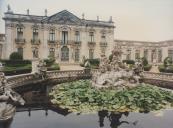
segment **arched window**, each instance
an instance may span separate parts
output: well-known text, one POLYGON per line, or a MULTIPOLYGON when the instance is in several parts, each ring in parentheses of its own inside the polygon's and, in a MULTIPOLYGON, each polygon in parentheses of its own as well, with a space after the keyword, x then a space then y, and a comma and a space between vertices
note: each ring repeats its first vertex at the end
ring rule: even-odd
POLYGON ((67 46, 63 46, 61 49, 61 60, 64 61, 69 61, 69 48, 67 46))
POLYGON ((50 48, 49 51, 49 56, 54 58, 55 56, 55 49, 54 48, 50 48))

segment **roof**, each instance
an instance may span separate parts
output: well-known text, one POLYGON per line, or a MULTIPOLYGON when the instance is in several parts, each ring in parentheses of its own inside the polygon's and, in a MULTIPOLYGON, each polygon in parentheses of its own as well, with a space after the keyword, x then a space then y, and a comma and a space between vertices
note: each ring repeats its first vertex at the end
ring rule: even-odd
POLYGON ((5 13, 5 17, 2 19, 7 20, 15 21, 30 22, 35 22, 49 24, 65 24, 72 25, 89 26, 93 26, 110 27, 114 27, 114 23, 112 22, 107 21, 103 21, 89 20, 81 19, 72 13, 66 10, 62 10, 64 11, 61 11, 57 13, 50 16, 43 16, 31 15, 17 14, 10 12, 5 13))

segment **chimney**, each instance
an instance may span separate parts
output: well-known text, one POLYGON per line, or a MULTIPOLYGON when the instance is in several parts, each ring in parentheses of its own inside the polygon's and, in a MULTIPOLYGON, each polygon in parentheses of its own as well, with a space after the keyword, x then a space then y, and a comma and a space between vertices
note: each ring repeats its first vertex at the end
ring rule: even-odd
POLYGON ((114 22, 112 20, 112 16, 110 16, 109 22, 114 22))
POLYGON ((99 22, 99 16, 97 16, 97 22, 99 22))
POLYGON ((82 16, 82 20, 86 19, 85 18, 85 14, 83 12, 82 16))
POLYGON ((27 9, 27 15, 29 15, 29 9, 27 9))
POLYGON ((47 18, 47 9, 45 9, 45 15, 47 18))
POLYGON ((8 3, 7 8, 7 12, 9 13, 13 13, 13 11, 11 9, 10 5, 8 3))

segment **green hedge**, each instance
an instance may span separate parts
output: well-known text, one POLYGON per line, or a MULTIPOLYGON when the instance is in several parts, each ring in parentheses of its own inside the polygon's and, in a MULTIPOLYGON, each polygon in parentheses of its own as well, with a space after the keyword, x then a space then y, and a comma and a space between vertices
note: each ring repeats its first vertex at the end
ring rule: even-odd
POLYGON ((150 71, 150 70, 152 67, 152 65, 148 65, 150 64, 146 65, 142 68, 144 68, 144 71, 150 71))
POLYGON ((31 62, 30 60, 0 60, 0 62, 2 62, 4 66, 8 66, 11 67, 9 66, 14 67, 21 67, 32 63, 31 62))
POLYGON ((173 65, 166 67, 164 65, 160 65, 158 68, 160 72, 171 73, 173 73, 173 65))
POLYGON ((44 62, 46 62, 46 66, 50 66, 54 64, 55 63, 55 59, 53 58, 48 58, 50 59, 45 59, 44 62))
POLYGON ((123 60, 123 63, 130 64, 134 65, 135 63, 135 61, 133 60, 123 60))
POLYGON ((17 52, 13 52, 14 53, 11 53, 9 58, 11 59, 9 60, 23 60, 23 56, 19 53, 17 52))
POLYGON ((59 64, 55 64, 57 63, 53 64, 49 67, 47 67, 48 72, 49 71, 56 70, 60 70, 60 68, 59 64))
POLYGON ((13 67, 15 66, 11 67, 5 66, 3 71, 5 74, 6 75, 10 76, 8 75, 14 75, 23 74, 30 73, 32 70, 31 64, 26 65, 21 67, 13 67))
POLYGON ((85 59, 83 63, 80 64, 80 66, 84 67, 86 61, 90 61, 89 62, 91 66, 91 68, 98 68, 100 63, 100 59, 85 59))
POLYGON ((95 66, 99 66, 100 62, 100 59, 88 59, 85 61, 89 61, 90 64, 95 66))

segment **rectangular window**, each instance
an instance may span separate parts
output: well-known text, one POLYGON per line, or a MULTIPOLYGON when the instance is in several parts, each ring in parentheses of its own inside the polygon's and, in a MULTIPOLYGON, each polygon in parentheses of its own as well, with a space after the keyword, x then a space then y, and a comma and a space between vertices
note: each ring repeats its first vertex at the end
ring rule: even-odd
POLYGON ((62 31, 62 44, 67 44, 68 42, 68 32, 66 31, 62 31))
POLYGON ((23 48, 18 48, 17 51, 19 54, 23 56, 23 48))
POLYGON ((131 50, 129 49, 128 48, 127 53, 126 59, 129 60, 131 59, 131 50))
POLYGON ((81 32, 77 31, 75 33, 75 40, 76 42, 80 42, 80 33, 81 32))
POLYGON ((156 62, 156 50, 155 49, 151 51, 151 62, 156 62))
POLYGON ((89 49, 89 59, 94 59, 94 50, 93 49, 89 49))
POLYGON ((0 43, 0 59, 2 59, 2 45, 0 43))
POLYGON ((54 58, 55 56, 55 49, 54 48, 50 48, 49 52, 49 56, 54 58))
POLYGON ((94 42, 94 32, 89 32, 89 40, 90 42, 94 42))
POLYGON ((105 34, 102 34, 101 39, 102 42, 106 42, 106 38, 105 34))
POLYGON ((170 59, 173 60, 173 50, 171 49, 169 49, 168 52, 168 57, 172 58, 170 59))
POLYGON ((148 58, 148 49, 145 49, 144 52, 144 56, 147 60, 148 58))
POLYGON ((140 50, 136 50, 135 55, 135 59, 137 59, 135 60, 140 59, 140 50))
POLYGON ((38 40, 38 29, 34 28, 33 31, 33 38, 34 42, 36 40, 38 40))
POLYGON ((51 41, 55 41, 55 30, 53 29, 51 29, 49 33, 49 40, 51 41))
POLYGON ((79 56, 80 52, 79 49, 75 49, 75 61, 78 62, 79 62, 79 56))
POLYGON ((162 61, 162 50, 160 48, 158 51, 158 62, 161 63, 162 61))
POLYGON ((23 37, 23 28, 19 27, 18 29, 17 27, 17 39, 22 39, 23 37))

